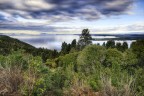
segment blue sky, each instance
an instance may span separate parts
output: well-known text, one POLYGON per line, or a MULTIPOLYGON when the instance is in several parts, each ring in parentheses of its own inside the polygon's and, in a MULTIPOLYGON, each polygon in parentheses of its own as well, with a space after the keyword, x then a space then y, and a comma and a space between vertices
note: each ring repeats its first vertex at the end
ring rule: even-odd
POLYGON ((144 0, 0 0, 0 34, 5 34, 22 35, 20 34, 32 36, 33 35, 54 34, 77 34, 81 33, 81 30, 85 28, 89 28, 91 33, 96 34, 105 34, 136 33, 144 33, 144 0))

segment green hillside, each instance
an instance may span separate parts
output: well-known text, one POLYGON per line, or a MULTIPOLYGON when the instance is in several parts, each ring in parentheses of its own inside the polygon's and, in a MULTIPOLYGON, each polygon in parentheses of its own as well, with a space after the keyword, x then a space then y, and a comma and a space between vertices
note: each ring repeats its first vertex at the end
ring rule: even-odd
POLYGON ((48 59, 54 58, 58 56, 58 52, 56 50, 52 50, 41 48, 35 48, 35 47, 31 45, 26 43, 14 38, 8 37, 10 36, 0 35, 0 55, 6 55, 10 54, 14 51, 22 50, 27 53, 32 54, 34 56, 40 56, 43 60, 43 62, 45 62, 47 58, 48 59))
POLYGON ((3 54, 7 54, 11 52, 11 51, 15 51, 20 49, 28 51, 35 49, 37 49, 31 45, 21 41, 17 39, 12 38, 8 36, 2 35, 0 35, 0 53, 3 54))

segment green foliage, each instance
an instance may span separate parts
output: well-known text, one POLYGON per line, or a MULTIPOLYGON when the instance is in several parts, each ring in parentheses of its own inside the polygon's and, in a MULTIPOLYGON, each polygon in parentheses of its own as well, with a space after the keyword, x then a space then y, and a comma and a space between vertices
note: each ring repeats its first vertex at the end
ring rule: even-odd
POLYGON ((75 38, 71 43, 71 48, 77 49, 76 48, 77 46, 77 42, 75 38))
POLYGON ((105 41, 102 45, 103 46, 105 47, 106 45, 105 41))
POLYGON ((77 62, 79 67, 79 71, 81 71, 88 75, 89 74, 93 73, 95 71, 99 70, 101 65, 104 61, 105 59, 105 55, 106 49, 103 47, 95 45, 88 45, 90 46, 86 46, 79 55, 77 59, 77 62))
POLYGON ((63 68, 64 69, 70 65, 74 65, 73 68, 73 70, 77 71, 77 61, 76 61, 78 54, 78 52, 74 52, 76 53, 71 53, 64 56, 59 57, 56 62, 58 65, 58 66, 63 68))
POLYGON ((89 84, 93 90, 97 92, 97 91, 101 90, 101 84, 100 77, 100 73, 95 73, 97 74, 90 75, 88 81, 89 84))
POLYGON ((4 68, 8 65, 4 64, 6 63, 6 57, 2 55, 0 55, 0 68, 4 68))
MULTIPOLYGON (((77 47, 76 40, 73 40, 71 44, 64 43, 62 44, 61 57, 56 50, 50 50, 42 48, 32 48, 33 50, 21 46, 19 50, 20 45, 16 39, 16 41, 8 37, 4 37, 0 38, 0 52, 5 49, 10 51, 7 53, 5 52, 0 55, 0 86, 2 86, 0 89, 0 95, 2 95, 2 89, 9 91, 3 95, 7 96, 13 96, 11 95, 17 96, 17 94, 20 96, 77 96, 84 95, 84 96, 88 95, 95 96, 96 93, 100 95, 119 96, 144 96, 144 73, 143 63, 144 59, 144 44, 143 40, 139 40, 133 43, 132 44, 130 49, 128 49, 126 41, 122 44, 118 42, 115 47, 115 41, 108 41, 107 44, 103 44, 103 46, 97 45, 91 45, 91 37, 89 33, 88 29, 84 29, 80 39, 81 39, 83 43, 81 43, 84 48, 82 51, 77 52, 77 47), (12 41, 16 46, 16 51, 10 48, 6 48, 3 44, 7 44, 12 41)), ((10 43, 9 47, 13 45, 13 43, 10 43)))
POLYGON ((6 68, 10 68, 14 66, 15 66, 19 67, 23 69, 27 69, 28 67, 28 62, 27 61, 29 56, 30 58, 30 55, 27 55, 27 58, 23 53, 23 51, 13 51, 15 52, 11 52, 13 53, 7 56, 0 56, 1 58, 0 59, 3 59, 1 60, 0 61, 1 67, 6 68))
POLYGON ((0 54, 5 55, 9 54, 13 51, 16 51, 20 49, 28 51, 31 51, 36 48, 28 44, 18 40, 19 39, 15 39, 7 36, 1 35, 0 38, 0 54))
POLYGON ((122 63, 123 59, 123 54, 119 51, 116 49, 108 49, 106 53, 106 57, 104 65, 108 67, 119 67, 117 66, 122 65, 123 61, 122 63))
POLYGON ((144 74, 144 69, 143 68, 139 68, 136 72, 136 82, 135 80, 136 86, 135 84, 136 88, 137 94, 140 94, 137 96, 143 96, 144 94, 144 82, 143 84, 144 80, 144 76, 143 72, 144 74))
POLYGON ((133 53, 131 49, 126 50, 123 54, 124 61, 123 62, 123 66, 122 64, 123 69, 126 69, 130 74, 134 74, 135 70, 135 68, 136 68, 138 64, 138 60, 136 56, 137 55, 133 53))
POLYGON ((116 45, 117 50, 118 50, 122 52, 126 51, 128 49, 128 45, 127 42, 123 42, 123 44, 122 44, 120 42, 116 43, 116 45))
POLYGON ((89 32, 89 29, 84 29, 83 28, 82 33, 78 42, 78 49, 82 50, 80 49, 82 49, 86 46, 92 44, 92 40, 91 42, 92 38, 89 32))
POLYGON ((107 40, 106 47, 107 48, 115 48, 115 41, 113 40, 109 40, 108 42, 107 40))
POLYGON ((133 52, 137 55, 138 60, 138 64, 139 66, 144 68, 144 40, 138 40, 136 41, 131 44, 131 48, 133 52))
POLYGON ((53 88, 53 83, 51 82, 53 82, 51 78, 52 78, 52 76, 51 72, 47 70, 46 72, 45 70, 45 74, 41 74, 43 75, 38 79, 36 81, 34 87, 33 94, 38 96, 42 96, 42 95, 46 94, 47 91, 51 90, 52 86, 53 88))
POLYGON ((23 50, 25 52, 29 54, 32 54, 34 56, 40 56, 42 58, 43 62, 46 62, 47 59, 50 59, 58 57, 59 54, 58 53, 56 50, 50 50, 42 48, 36 48, 32 46, 17 39, 12 38, 7 36, 0 35, 0 55, 5 55, 14 54, 11 52, 16 51, 23 50))
POLYGON ((117 50, 122 51, 123 50, 122 45, 119 41, 117 44, 116 42, 116 46, 117 50))
POLYGON ((136 56, 137 55, 133 53, 132 50, 128 49, 130 50, 126 50, 123 55, 124 57, 124 64, 122 65, 127 66, 129 66, 137 64, 138 62, 137 63, 138 60, 136 56))
POLYGON ((71 44, 66 44, 68 43, 64 42, 63 41, 61 51, 61 55, 64 55, 69 53, 71 49, 71 44))
POLYGON ((128 49, 128 45, 127 42, 123 42, 123 52, 128 49))
POLYGON ((51 68, 56 68, 57 66, 56 61, 57 57, 56 59, 47 59, 46 63, 44 64, 47 66, 51 68))

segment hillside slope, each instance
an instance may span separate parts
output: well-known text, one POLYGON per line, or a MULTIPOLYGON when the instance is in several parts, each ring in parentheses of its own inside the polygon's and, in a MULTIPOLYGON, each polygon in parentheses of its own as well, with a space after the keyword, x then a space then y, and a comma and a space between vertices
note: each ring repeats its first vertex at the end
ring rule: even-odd
POLYGON ((9 37, 10 36, 0 35, 0 55, 7 55, 11 53, 12 51, 23 50, 27 53, 32 54, 34 56, 38 56, 42 57, 43 61, 47 61, 45 60, 49 58, 54 58, 58 56, 58 52, 56 50, 52 50, 41 48, 36 48, 33 46, 17 39, 9 37))
POLYGON ((20 49, 28 51, 35 49, 37 49, 35 47, 31 45, 26 43, 14 38, 8 37, 10 36, 0 35, 0 54, 7 54, 13 50, 15 51, 20 49))
POLYGON ((26 43, 14 38, 8 37, 10 36, 0 35, 0 54, 7 54, 11 52, 13 49, 15 51, 20 49, 28 51, 35 49, 37 49, 35 47, 31 45, 26 43))

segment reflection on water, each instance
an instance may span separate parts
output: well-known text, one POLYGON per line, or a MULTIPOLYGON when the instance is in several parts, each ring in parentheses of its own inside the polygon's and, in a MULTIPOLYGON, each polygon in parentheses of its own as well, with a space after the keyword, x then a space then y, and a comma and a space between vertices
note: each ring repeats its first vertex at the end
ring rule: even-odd
POLYGON ((63 42, 72 43, 70 42, 74 39, 78 40, 79 38, 79 36, 77 35, 46 35, 44 36, 10 36, 16 38, 32 45, 38 48, 39 47, 51 49, 55 49, 60 50, 61 48, 62 41, 63 42))
MULTIPOLYGON (((62 41, 63 42, 71 43, 73 39, 76 39, 78 42, 79 36, 80 35, 51 35, 35 36, 24 36, 21 35, 17 36, 10 36, 16 38, 32 45, 38 48, 41 47, 43 48, 54 49, 60 50, 61 48, 62 41)), ((94 38, 117 38, 114 36, 91 36, 94 38)), ((99 43, 101 45, 104 43, 102 42, 107 42, 106 40, 104 41, 93 41, 93 44, 95 44, 99 43)), ((132 41, 130 40, 125 41, 127 42, 129 46, 130 46, 130 45, 132 41)), ((122 41, 118 41, 118 40, 115 42, 124 42, 122 41)))
POLYGON ((92 38, 96 38, 100 39, 107 38, 118 38, 115 36, 92 36, 92 38))

